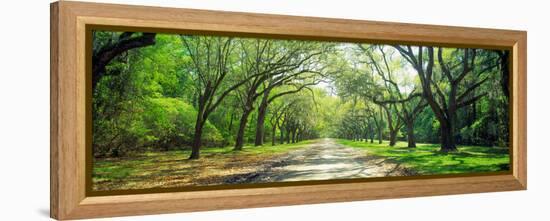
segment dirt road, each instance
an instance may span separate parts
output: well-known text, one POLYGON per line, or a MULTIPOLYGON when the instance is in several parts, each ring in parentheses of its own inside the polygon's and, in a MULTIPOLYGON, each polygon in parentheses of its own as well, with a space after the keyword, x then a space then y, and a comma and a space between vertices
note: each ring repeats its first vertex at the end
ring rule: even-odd
POLYGON ((232 177, 226 180, 227 183, 247 183, 272 182, 316 180, 342 179, 391 176, 408 175, 409 171, 397 164, 390 162, 385 159, 367 155, 363 150, 345 146, 338 144, 333 140, 328 138, 312 144, 305 148, 293 151, 279 158, 270 160, 261 171, 232 177))

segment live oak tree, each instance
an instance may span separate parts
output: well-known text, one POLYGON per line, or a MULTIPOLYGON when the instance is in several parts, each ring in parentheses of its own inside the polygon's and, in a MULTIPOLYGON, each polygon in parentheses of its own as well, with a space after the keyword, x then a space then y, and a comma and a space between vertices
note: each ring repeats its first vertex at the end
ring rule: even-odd
POLYGON ((269 122, 271 127, 271 144, 273 147, 276 143, 276 133, 277 129, 281 130, 281 137, 280 141, 282 142, 283 138, 282 128, 281 125, 281 121, 283 117, 290 109, 294 105, 297 103, 297 100, 287 100, 287 102, 283 101, 277 104, 272 107, 270 112, 271 114, 269 122))
MULTIPOLYGON (((384 119, 383 114, 382 107, 377 105, 369 105, 367 100, 365 102, 367 105, 365 109, 366 115, 369 120, 369 127, 371 127, 376 128, 376 132, 378 141, 378 144, 382 144, 384 125, 384 119)), ((371 135, 371 144, 372 142, 372 137, 375 135, 371 135)))
POLYGON ((389 131, 389 146, 395 146, 398 138, 398 133, 404 125, 411 126, 407 128, 412 133, 407 133, 411 148, 415 146, 414 133, 414 124, 416 113, 420 112, 425 106, 419 92, 416 91, 414 81, 404 79, 405 69, 399 56, 393 55, 393 49, 379 45, 368 45, 358 44, 356 48, 348 55, 354 58, 352 62, 348 62, 344 71, 336 77, 336 83, 338 86, 341 97, 353 97, 354 101, 358 96, 367 103, 374 103, 377 107, 375 108, 367 106, 365 117, 370 119, 366 128, 376 128, 380 144, 382 140, 383 129, 387 128, 382 124, 386 124, 389 131))
MULTIPOLYGON (((407 133, 408 147, 412 148, 416 147, 416 143, 414 133, 414 125, 417 115, 427 106, 427 102, 416 92, 417 88, 414 82, 409 82, 401 75, 401 82, 397 81, 397 77, 395 71, 404 76, 403 70, 404 68, 401 59, 396 58, 393 54, 393 50, 380 45, 373 45, 369 47, 365 47, 360 44, 359 46, 366 55, 369 61, 367 63, 373 72, 378 74, 382 81, 381 85, 386 93, 378 93, 381 91, 375 91, 370 93, 378 96, 371 95, 371 100, 383 108, 387 115, 388 127, 390 131, 390 146, 395 146, 398 133, 402 126, 406 126, 407 133), (402 88, 410 90, 408 91, 403 91, 402 88)), ((377 90, 376 86, 371 88, 377 90)))
POLYGON ((320 72, 313 73, 309 72, 307 76, 302 76, 301 78, 293 77, 287 77, 287 79, 269 79, 263 91, 263 95, 257 110, 258 114, 256 127, 255 140, 255 146, 261 146, 263 143, 265 128, 264 126, 265 124, 266 113, 269 105, 275 100, 282 97, 300 92, 305 89, 309 89, 309 86, 313 86, 318 84, 323 81, 320 72), (273 94, 272 92, 275 87, 272 85, 278 85, 282 90, 277 91, 273 94), (287 86, 285 87, 280 87, 282 86, 287 86))
POLYGON ((455 140, 455 129, 457 110, 473 103, 485 95, 486 92, 479 93, 471 96, 477 88, 489 79, 489 74, 499 63, 491 56, 479 57, 476 49, 450 49, 419 46, 415 50, 410 46, 403 46, 395 45, 395 47, 401 54, 413 67, 416 70, 421 82, 423 95, 439 122, 440 126, 440 132, 441 152, 457 151, 455 140), (472 84, 467 87, 462 87, 463 81, 467 75, 474 75, 478 79, 476 83, 472 84), (437 65, 440 69, 435 69, 437 65))
POLYGON ((349 104, 338 108, 343 111, 343 115, 339 122, 340 122, 338 134, 339 137, 352 140, 368 142, 370 137, 370 142, 373 143, 374 137, 377 136, 380 144, 382 143, 383 133, 385 123, 382 110, 378 111, 379 105, 375 105, 368 101, 363 101, 356 97, 351 99, 349 104))
POLYGON ((427 106, 427 102, 420 97, 416 97, 418 98, 413 99, 408 102, 403 102, 399 105, 401 105, 401 111, 398 115, 402 120, 405 124, 407 131, 407 140, 408 142, 407 147, 412 148, 416 147, 416 141, 414 127, 415 122, 418 115, 427 106))
MULTIPOLYGON (((241 51, 241 55, 240 59, 242 63, 241 67, 242 77, 250 79, 238 91, 238 95, 242 102, 242 113, 236 139, 234 150, 241 150, 244 144, 244 135, 250 113, 254 110, 253 106, 258 97, 263 96, 262 102, 259 107, 258 122, 259 127, 263 127, 265 116, 265 110, 270 101, 268 97, 273 88, 279 87, 283 85, 287 85, 308 78, 311 74, 316 75, 320 73, 317 66, 319 58, 325 48, 315 44, 298 41, 276 42, 268 40, 240 40, 241 51)), ((264 136, 260 134, 256 136, 264 136)))
POLYGON ((194 80, 197 96, 197 116, 190 159, 198 159, 200 155, 200 148, 202 144, 202 137, 203 129, 208 117, 229 94, 253 78, 263 74, 259 73, 250 75, 244 78, 235 80, 227 78, 236 67, 234 65, 235 59, 234 48, 235 46, 232 38, 226 37, 216 37, 188 36, 182 35, 181 40, 184 48, 188 54, 192 59, 192 63, 189 68, 189 72, 195 76, 194 80))
MULTIPOLYGON (((297 46, 303 48, 301 52, 296 54, 302 61, 298 66, 294 66, 296 69, 291 71, 295 73, 284 73, 280 75, 272 75, 265 81, 263 87, 262 98, 257 109, 258 114, 256 123, 255 142, 255 146, 260 146, 264 143, 265 123, 266 114, 269 104, 275 100, 284 96, 294 94, 310 87, 318 84, 323 81, 327 74, 325 68, 327 61, 327 54, 330 54, 334 50, 334 45, 329 43, 309 43, 309 47, 297 46), (276 91, 272 93, 275 89, 283 87, 285 89, 276 91)), ((291 48, 296 46, 296 45, 289 47, 291 48)))
POLYGON ((499 61, 498 62, 500 66, 499 65, 499 70, 501 74, 500 83, 503 93, 506 98, 509 98, 510 94, 509 82, 510 72, 510 66, 509 68, 510 62, 510 52, 505 50, 495 50, 494 52, 498 54, 499 61))
POLYGON ((303 111, 304 108, 315 109, 316 104, 310 99, 299 98, 299 105, 294 105, 290 107, 292 114, 285 116, 287 117, 286 122, 284 126, 286 130, 287 139, 287 143, 295 143, 300 141, 304 139, 307 139, 318 136, 313 130, 317 117, 315 112, 303 111))

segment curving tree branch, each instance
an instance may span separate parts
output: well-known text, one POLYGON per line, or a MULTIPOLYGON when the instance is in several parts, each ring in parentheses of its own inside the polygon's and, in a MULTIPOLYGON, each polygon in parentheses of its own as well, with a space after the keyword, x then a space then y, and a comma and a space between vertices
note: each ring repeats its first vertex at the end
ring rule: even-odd
POLYGON ((129 50, 133 49, 147 46, 155 44, 156 33, 143 33, 141 36, 131 37, 135 32, 125 32, 120 34, 117 42, 106 45, 97 51, 93 53, 92 60, 92 90, 95 90, 96 86, 99 81, 106 73, 105 67, 116 57, 121 54, 129 50))

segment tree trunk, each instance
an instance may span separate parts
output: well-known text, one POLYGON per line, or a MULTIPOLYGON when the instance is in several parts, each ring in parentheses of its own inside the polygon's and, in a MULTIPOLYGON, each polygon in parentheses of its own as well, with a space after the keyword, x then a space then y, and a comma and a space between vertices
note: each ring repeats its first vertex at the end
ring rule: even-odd
POLYGON ((192 151, 190 156, 189 159, 199 159, 200 155, 200 148, 202 144, 202 136, 203 128, 205 121, 202 117, 202 111, 199 111, 195 125, 194 137, 192 145, 192 151))
POLYGON ((395 146, 396 142, 396 141, 398 130, 390 130, 390 137, 389 146, 393 146, 391 147, 395 146))
POLYGON ((283 127, 282 129, 280 125, 279 127, 280 133, 280 137, 279 142, 280 144, 284 144, 284 132, 283 127))
POLYGON ((451 124, 447 122, 443 122, 445 123, 440 124, 441 140, 441 147, 440 151, 445 152, 452 152, 457 150, 454 140, 454 138, 453 129, 451 124))
POLYGON ((295 143, 296 142, 295 138, 296 140, 296 130, 292 130, 292 143, 295 143))
POLYGON ((230 121, 228 127, 228 132, 231 133, 232 131, 234 116, 234 112, 232 112, 230 116, 230 121))
POLYGON ((277 125, 273 125, 272 128, 272 132, 271 136, 272 140, 271 145, 274 146, 275 146, 276 133, 277 125))
POLYGON ((242 150, 242 148, 244 144, 244 135, 247 124, 248 118, 251 112, 251 108, 247 108, 243 113, 240 120, 239 128, 236 139, 234 150, 238 150, 236 151, 242 150))
POLYGON ((378 127, 378 144, 382 144, 382 133, 383 135, 382 128, 381 127, 378 127))
POLYGON ((286 142, 288 145, 291 141, 291 131, 292 130, 288 129, 286 131, 286 142))
POLYGON ((508 99, 510 95, 509 90, 509 78, 510 76, 509 71, 510 73, 509 64, 509 52, 507 51, 501 51, 499 53, 501 60, 500 66, 501 72, 501 82, 500 80, 502 90, 504 94, 508 99))
POLYGON ((407 123, 407 131, 408 147, 411 148, 415 148, 416 146, 415 138, 414 133, 414 120, 409 120, 407 123))
POLYGON ((471 126, 474 122, 475 124, 475 122, 477 118, 477 102, 473 102, 471 106, 472 110, 471 108, 471 118, 469 122, 468 121, 468 126, 471 126))
POLYGON ((259 107, 258 108, 258 113, 255 138, 255 146, 259 146, 263 144, 264 133, 265 129, 264 124, 266 115, 266 111, 268 106, 268 98, 269 92, 270 91, 266 90, 263 97, 259 107))

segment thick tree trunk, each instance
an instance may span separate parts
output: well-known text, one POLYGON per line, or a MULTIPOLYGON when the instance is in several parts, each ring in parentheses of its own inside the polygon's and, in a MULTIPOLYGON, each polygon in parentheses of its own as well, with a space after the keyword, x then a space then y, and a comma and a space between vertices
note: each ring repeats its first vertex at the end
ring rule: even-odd
POLYGON ((441 147, 440 151, 445 152, 452 152, 457 150, 454 140, 454 137, 452 125, 447 122, 440 124, 441 140, 441 147))
POLYGON ((501 58, 500 68, 501 70, 501 82, 500 80, 502 90, 504 94, 507 98, 510 96, 509 89, 509 79, 510 75, 509 62, 509 52, 507 51, 500 51, 499 54, 501 58))
POLYGON ((391 130, 390 133, 390 138, 389 136, 390 141, 389 142, 389 146, 393 146, 391 147, 395 146, 397 137, 398 130, 391 130))
POLYGON ((400 120, 398 117, 397 122, 397 123, 394 127, 391 111, 391 107, 387 108, 386 106, 382 106, 387 116, 387 120, 389 131, 389 146, 395 146, 397 137, 397 134, 400 128, 400 120))
POLYGON ((408 147, 411 148, 415 148, 416 146, 415 138, 414 133, 414 120, 409 120, 407 123, 407 131, 408 147))
POLYGON ((292 130, 292 143, 295 143, 296 141, 296 130, 292 130))
POLYGON ((283 128, 279 127, 280 131, 280 137, 279 142, 280 144, 284 144, 284 132, 283 128))
POLYGON ((202 117, 201 111, 197 114, 197 118, 195 126, 194 136, 192 146, 192 151, 190 156, 189 159, 199 159, 200 155, 200 148, 202 144, 202 136, 203 128, 205 121, 202 117))
POLYGON ((247 126, 248 118, 251 112, 251 108, 246 108, 248 109, 244 111, 241 117, 238 131, 234 148, 234 150, 238 150, 236 151, 242 150, 242 148, 244 145, 244 137, 246 126, 247 126))
POLYGON ((263 97, 259 107, 258 108, 258 113, 255 138, 255 146, 259 146, 263 144, 264 133, 265 129, 264 125, 268 104, 268 97, 269 93, 268 90, 266 90, 263 97))

